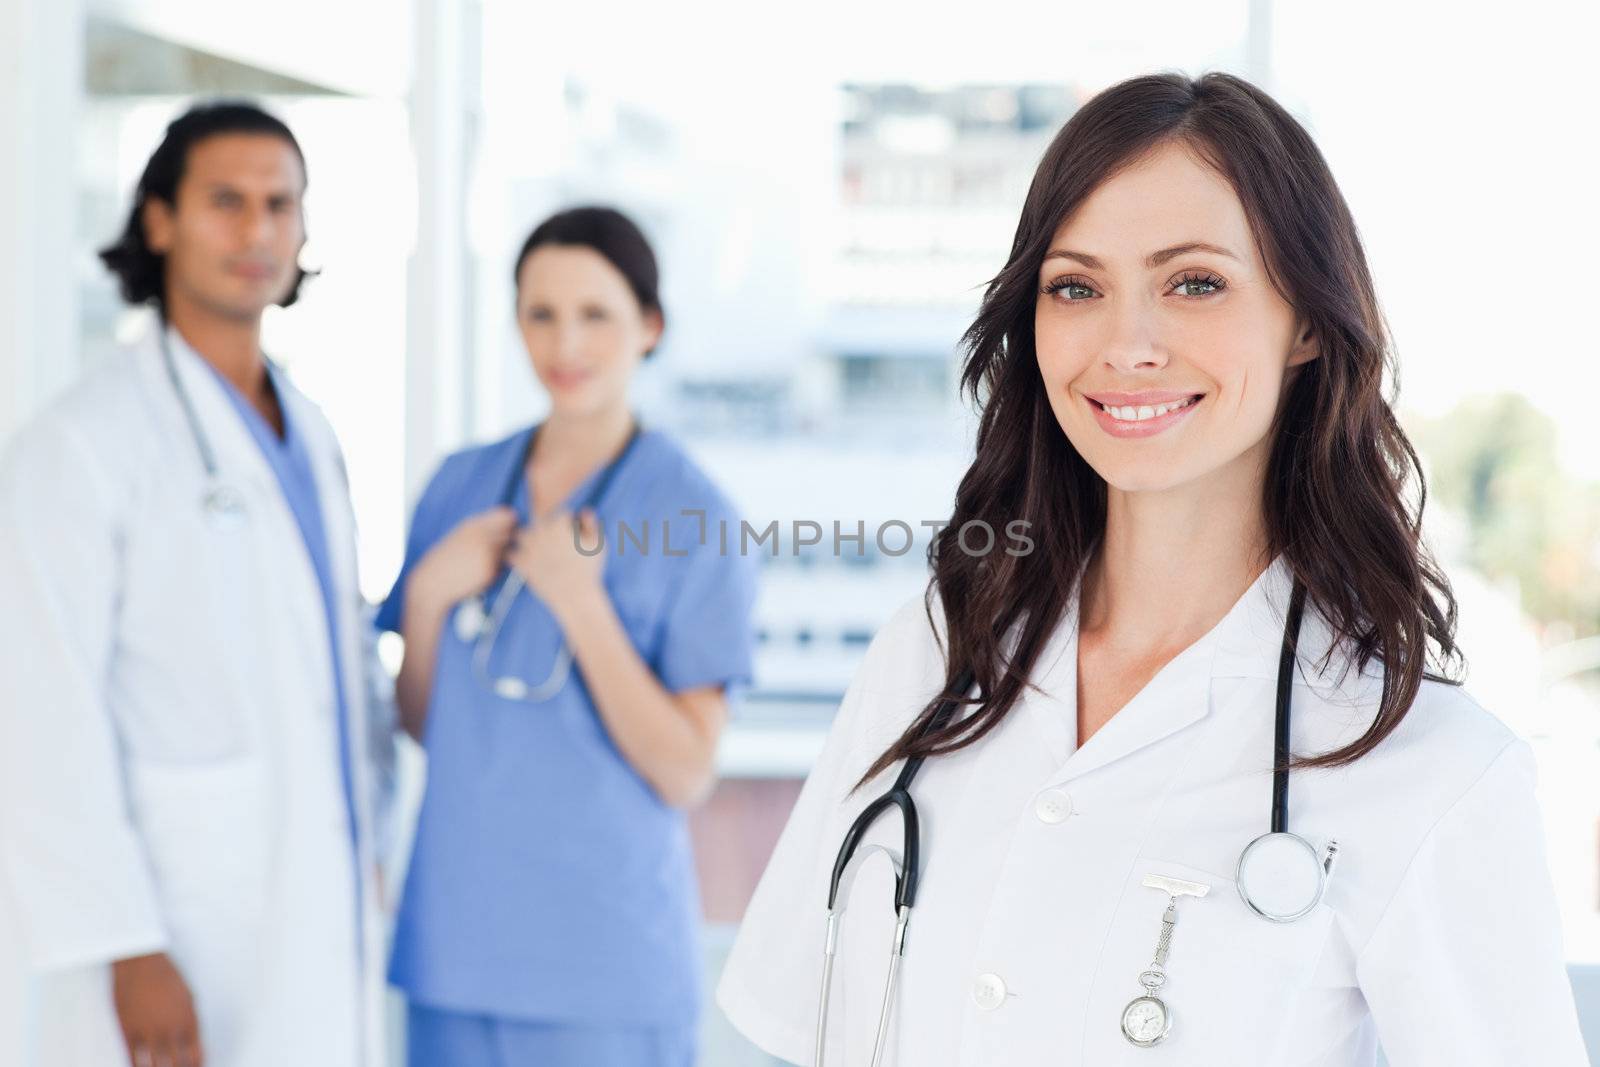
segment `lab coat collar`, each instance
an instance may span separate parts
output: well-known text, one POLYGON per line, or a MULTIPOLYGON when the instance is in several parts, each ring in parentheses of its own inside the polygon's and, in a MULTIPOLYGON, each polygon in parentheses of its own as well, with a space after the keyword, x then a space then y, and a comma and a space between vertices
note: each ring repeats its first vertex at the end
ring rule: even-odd
MULTIPOLYGON (((1286 556, 1278 555, 1230 615, 1231 623, 1219 629, 1219 641, 1212 667, 1212 678, 1247 677, 1276 681, 1288 608, 1294 584, 1293 570, 1286 556)), ((1297 645, 1296 684, 1331 692, 1349 686, 1344 667, 1348 658, 1326 656, 1335 642, 1332 626, 1313 601, 1306 599, 1297 645)))
MULTIPOLYGON (((1223 677, 1276 678, 1283 624, 1294 578, 1288 562, 1281 554, 1268 566, 1211 630, 1163 666, 1144 688, 1081 747, 1077 745, 1077 647, 1080 576, 1062 620, 1043 649, 1033 675, 1040 691, 1024 690, 1022 709, 1034 722, 1061 768, 1054 781, 1067 782, 1165 739, 1204 719, 1213 709, 1212 682, 1223 677)), ((1313 676, 1310 661, 1326 650, 1328 630, 1319 613, 1308 602, 1303 619, 1298 656, 1302 677, 1313 676)))

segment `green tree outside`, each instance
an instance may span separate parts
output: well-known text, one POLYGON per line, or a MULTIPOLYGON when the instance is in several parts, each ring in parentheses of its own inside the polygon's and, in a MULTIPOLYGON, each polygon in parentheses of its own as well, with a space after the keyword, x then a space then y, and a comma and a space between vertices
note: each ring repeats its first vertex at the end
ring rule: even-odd
POLYGON ((1577 638, 1600 632, 1600 485, 1571 478, 1559 463, 1557 430, 1551 419, 1518 394, 1496 394, 1468 398, 1444 417, 1415 422, 1415 438, 1428 470, 1430 497, 1464 516, 1468 527, 1468 562, 1492 579, 1513 578, 1519 586, 1525 611, 1543 624, 1555 624, 1577 638))

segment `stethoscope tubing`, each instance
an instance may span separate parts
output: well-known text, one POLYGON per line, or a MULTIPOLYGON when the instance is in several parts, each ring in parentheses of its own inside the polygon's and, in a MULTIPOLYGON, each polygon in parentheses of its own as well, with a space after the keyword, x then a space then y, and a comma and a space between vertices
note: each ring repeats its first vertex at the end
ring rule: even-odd
POLYGON ((168 327, 163 316, 157 323, 157 340, 166 375, 183 414, 186 425, 201 463, 207 485, 201 497, 201 508, 215 529, 222 530, 237 529, 249 516, 241 493, 223 481, 215 450, 202 424, 190 394, 183 382, 167 336, 168 327))
POLYGON ((209 438, 205 433, 189 393, 182 381, 169 342, 166 323, 162 321, 157 324, 158 341, 166 374, 181 408, 207 478, 215 482, 219 477, 219 466, 209 438))
MULTIPOLYGON (((1293 683, 1306 591, 1297 579, 1293 585, 1285 625, 1275 691, 1274 754, 1270 831, 1250 843, 1242 853, 1236 883, 1242 898, 1252 911, 1271 922, 1291 922, 1307 914, 1319 903, 1338 848, 1331 842, 1326 860, 1317 863, 1317 851, 1303 838, 1288 832, 1288 795, 1293 683), (1246 893, 1243 878, 1244 858, 1259 841, 1280 834, 1305 847, 1317 869, 1316 894, 1303 909, 1283 916, 1266 911, 1246 893)), ((906 933, 917 893, 920 868, 920 824, 910 788, 926 759, 920 755, 908 758, 890 788, 866 806, 849 827, 839 849, 831 875, 828 900, 828 916, 814 1058, 814 1067, 823 1067, 831 982, 842 913, 838 892, 845 873, 870 827, 891 808, 902 814, 903 860, 896 872, 896 933, 871 1064, 877 1067, 884 1053, 889 1015, 903 957, 906 933)), ((947 695, 918 733, 924 739, 946 725, 961 700, 947 695)), ((968 669, 958 679, 954 690, 964 694, 973 686, 974 672, 968 669)))
POLYGON ((1298 643, 1306 592, 1302 584, 1297 581, 1293 585, 1284 633, 1276 682, 1274 735, 1274 768, 1270 826, 1273 833, 1287 833, 1288 813, 1288 766, 1291 756, 1291 702, 1298 643))

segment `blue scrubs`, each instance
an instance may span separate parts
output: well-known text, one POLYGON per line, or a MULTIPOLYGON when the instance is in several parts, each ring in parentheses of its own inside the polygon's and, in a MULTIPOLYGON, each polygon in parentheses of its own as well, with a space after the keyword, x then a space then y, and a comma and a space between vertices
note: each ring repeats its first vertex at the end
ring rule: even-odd
MULTIPOLYGON (((207 361, 201 361, 214 374, 274 474, 299 529, 321 593, 338 716, 337 743, 348 830, 353 855, 358 855, 356 812, 353 793, 348 700, 344 689, 337 621, 338 590, 335 585, 318 489, 308 445, 289 413, 281 372, 269 362, 266 370, 277 397, 285 431, 282 438, 238 388, 207 361)), ((354 862, 353 905, 360 915, 360 862, 354 862)), ((355 923, 358 953, 364 952, 360 920, 355 923)))
MULTIPOLYGON (((664 804, 612 744, 578 668, 553 698, 537 704, 505 700, 481 683, 471 668, 472 647, 447 622, 440 640, 424 742, 428 756, 427 783, 397 922, 390 978, 412 1001, 412 1066, 533 1063, 545 1067, 689 1067, 701 999, 698 893, 685 814, 664 804), (515 1048, 515 1055, 473 1057, 466 1048, 515 1048), (670 1051, 641 1058, 641 1046, 670 1051)), ((739 519, 727 499, 667 434, 645 428, 596 506, 609 538, 602 581, 633 644, 668 691, 722 684, 733 700, 752 678, 752 613, 759 559, 739 552, 739 519), (634 539, 618 539, 617 523, 626 523, 634 539)), ((517 477, 529 430, 495 443, 457 453, 443 462, 416 507, 403 569, 376 622, 382 629, 399 630, 405 581, 416 562, 461 520, 496 505, 513 477, 518 486, 513 504, 525 524, 530 513, 526 478, 517 477)), ((527 591, 519 595, 494 646, 487 676, 515 675, 536 687, 549 675, 563 637, 546 605, 527 591)), ((563 503, 573 511, 600 478, 595 471, 563 503)))
POLYGON ((435 1010, 412 1001, 408 1013, 407 1067, 434 1067, 462 1065, 469 1067, 542 1067, 546 1065, 584 1065, 588 1067, 642 1067, 658 1065, 694 1067, 697 1038, 692 1027, 632 1026, 617 1023, 603 1026, 525 1022, 487 1016, 435 1010))

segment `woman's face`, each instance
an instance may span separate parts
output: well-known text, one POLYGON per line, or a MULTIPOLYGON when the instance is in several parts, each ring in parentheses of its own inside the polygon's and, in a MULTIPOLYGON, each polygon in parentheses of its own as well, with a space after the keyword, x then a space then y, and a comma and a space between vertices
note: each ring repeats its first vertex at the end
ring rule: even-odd
POLYGON ((1055 417, 1072 444, 1109 487, 1131 492, 1169 489, 1208 478, 1240 463, 1263 464, 1270 447, 1269 435, 1292 368, 1315 358, 1317 349, 1290 306, 1271 284, 1241 203, 1227 180, 1181 144, 1166 144, 1104 181, 1057 230, 1040 268, 1035 327, 1038 365, 1055 417))
POLYGON ((627 387, 639 363, 660 338, 662 323, 659 313, 643 311, 624 275, 598 251, 583 245, 540 245, 525 259, 518 273, 517 315, 519 327, 537 377, 549 394, 553 411, 571 415, 589 415, 626 402, 627 387))

